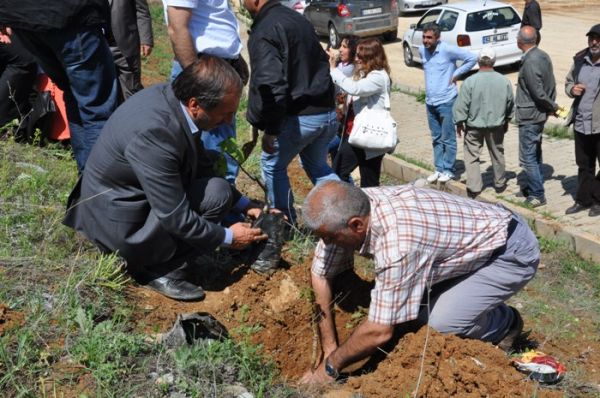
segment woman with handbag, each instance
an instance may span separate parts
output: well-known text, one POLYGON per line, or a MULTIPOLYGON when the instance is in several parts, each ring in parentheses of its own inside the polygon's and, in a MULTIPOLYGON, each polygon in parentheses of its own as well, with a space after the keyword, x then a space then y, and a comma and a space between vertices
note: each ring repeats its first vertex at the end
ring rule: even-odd
MULTIPOLYGON (((368 38, 359 41, 356 52, 354 73, 352 77, 345 76, 336 66, 337 53, 328 50, 330 58, 331 76, 334 83, 348 94, 347 119, 353 119, 352 115, 356 115, 351 130, 347 128, 343 135, 341 144, 333 165, 334 170, 343 181, 349 182, 350 174, 355 168, 359 166, 361 187, 371 187, 379 185, 381 165, 384 154, 389 151, 390 147, 378 147, 379 141, 375 136, 372 142, 377 142, 373 147, 369 145, 364 146, 350 145, 349 136, 357 129, 356 122, 363 111, 362 119, 370 119, 370 112, 379 111, 385 111, 389 108, 390 76, 390 70, 385 52, 381 43, 378 39, 368 38)), ((365 130, 361 127, 361 134, 365 130)))

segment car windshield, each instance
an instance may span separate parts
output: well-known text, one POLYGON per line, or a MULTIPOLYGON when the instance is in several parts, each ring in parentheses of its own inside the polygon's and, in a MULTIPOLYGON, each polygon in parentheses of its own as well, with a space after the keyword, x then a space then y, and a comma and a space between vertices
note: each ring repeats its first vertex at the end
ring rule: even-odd
POLYGON ((498 8, 470 13, 467 15, 466 24, 466 31, 471 32, 507 27, 517 24, 521 22, 519 15, 510 7, 501 7, 503 8, 498 8))

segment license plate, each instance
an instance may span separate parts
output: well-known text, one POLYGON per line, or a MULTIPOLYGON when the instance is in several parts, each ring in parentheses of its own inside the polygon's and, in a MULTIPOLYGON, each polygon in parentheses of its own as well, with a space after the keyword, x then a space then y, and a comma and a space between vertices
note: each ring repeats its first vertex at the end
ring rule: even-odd
POLYGON ((375 7, 377 8, 364 9, 362 10, 362 14, 363 16, 379 14, 382 13, 382 8, 380 7, 375 7))
POLYGON ((508 39, 508 33, 500 33, 502 34, 498 34, 486 36, 483 37, 483 44, 493 43, 503 41, 507 41, 508 39))

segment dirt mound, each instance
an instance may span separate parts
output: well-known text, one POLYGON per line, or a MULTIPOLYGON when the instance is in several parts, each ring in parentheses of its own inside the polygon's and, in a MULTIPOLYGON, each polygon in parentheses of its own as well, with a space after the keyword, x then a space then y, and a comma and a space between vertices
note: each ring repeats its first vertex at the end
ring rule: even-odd
POLYGON ((0 303, 0 336, 7 330, 20 326, 24 322, 24 317, 22 313, 15 311, 11 310, 4 304, 0 303))

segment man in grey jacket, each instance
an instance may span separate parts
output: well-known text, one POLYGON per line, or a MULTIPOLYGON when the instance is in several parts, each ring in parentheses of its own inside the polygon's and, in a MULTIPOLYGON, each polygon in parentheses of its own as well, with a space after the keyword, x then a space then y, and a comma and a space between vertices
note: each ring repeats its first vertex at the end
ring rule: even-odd
POLYGON ((153 42, 152 23, 148 5, 146 0, 109 0, 111 12, 111 35, 109 35, 109 44, 115 63, 120 90, 120 103, 135 93, 143 89, 141 78, 141 56, 149 56, 152 50, 153 42))
POLYGON ((567 95, 574 99, 568 119, 568 124, 574 125, 575 151, 575 156, 578 167, 578 181, 579 185, 576 195, 574 205, 565 210, 565 214, 573 214, 590 208, 588 215, 591 217, 600 215, 600 173, 596 176, 596 161, 600 161, 600 23, 593 26, 587 34, 589 47, 577 53, 574 57, 574 62, 566 78, 565 89, 567 95))
POLYGON ((545 192, 543 187, 542 158, 542 135, 548 115, 555 115, 558 107, 555 101, 556 95, 552 63, 550 57, 536 46, 537 33, 534 27, 525 26, 520 29, 517 39, 517 44, 523 53, 521 68, 519 72, 515 103, 516 107, 515 115, 519 128, 519 162, 526 176, 526 185, 521 187, 521 195, 526 198, 524 204, 533 207, 538 207, 546 204, 545 192))
POLYGON ((244 197, 222 178, 216 177, 211 156, 204 148, 199 137, 200 130, 212 128, 223 123, 230 123, 238 107, 242 86, 239 76, 227 62, 212 56, 205 56, 188 66, 172 84, 158 84, 143 90, 120 106, 110 118, 92 151, 85 169, 69 200, 65 224, 83 233, 104 252, 116 252, 126 260, 128 270, 139 282, 168 297, 180 300, 197 300, 205 297, 202 288, 191 281, 200 270, 195 269, 193 260, 198 254, 211 252, 222 246, 240 249, 254 242, 268 238, 260 230, 239 222, 226 229, 219 223, 232 208, 256 218, 261 211, 258 205, 244 197))
POLYGON ((480 153, 485 140, 491 159, 494 178, 494 187, 497 193, 503 192, 506 187, 504 150, 503 141, 513 112, 514 100, 510 81, 493 68, 496 57, 495 51, 490 47, 484 47, 480 52, 478 58, 479 72, 467 78, 462 85, 458 96, 453 108, 453 117, 457 127, 458 137, 464 130, 464 159, 467 177, 467 192, 469 197, 474 198, 482 191, 483 185, 480 169, 480 153))

